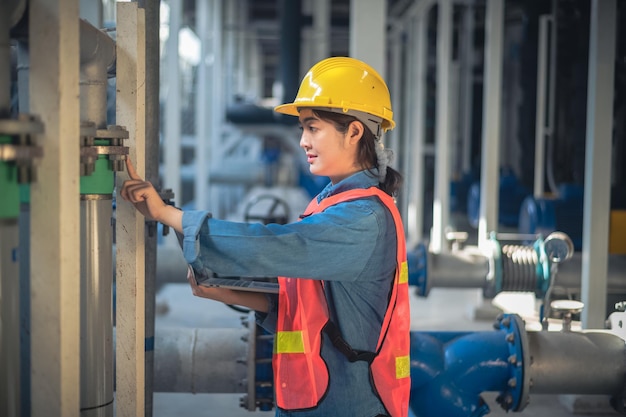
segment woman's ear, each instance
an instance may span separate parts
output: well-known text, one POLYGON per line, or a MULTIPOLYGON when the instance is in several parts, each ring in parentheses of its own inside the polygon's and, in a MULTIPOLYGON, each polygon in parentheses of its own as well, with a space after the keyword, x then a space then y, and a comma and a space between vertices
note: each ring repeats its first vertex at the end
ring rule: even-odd
POLYGON ((360 121, 356 120, 352 122, 351 122, 348 129, 349 139, 351 144, 356 144, 361 138, 363 136, 364 128, 363 124, 360 121))

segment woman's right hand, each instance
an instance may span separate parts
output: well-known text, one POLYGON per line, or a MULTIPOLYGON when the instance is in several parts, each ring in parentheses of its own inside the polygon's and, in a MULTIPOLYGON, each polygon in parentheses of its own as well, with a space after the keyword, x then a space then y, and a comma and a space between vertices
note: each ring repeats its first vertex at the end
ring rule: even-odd
POLYGON ((126 157, 126 163, 127 171, 130 178, 129 180, 124 181, 120 194, 123 199, 132 203, 141 214, 148 219, 155 220, 173 228, 178 231, 182 231, 182 212, 174 207, 165 203, 159 194, 151 183, 142 179, 135 170, 130 158, 126 157))

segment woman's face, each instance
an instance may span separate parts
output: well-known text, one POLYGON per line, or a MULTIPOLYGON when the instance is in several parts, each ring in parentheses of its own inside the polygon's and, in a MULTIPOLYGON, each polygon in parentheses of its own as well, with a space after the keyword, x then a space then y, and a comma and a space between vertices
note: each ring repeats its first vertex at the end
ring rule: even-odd
POLYGON ((363 125, 359 122, 352 122, 345 134, 338 131, 332 123, 321 119, 313 113, 312 109, 302 109, 299 114, 299 120, 302 130, 300 142, 300 147, 305 150, 311 173, 320 176, 328 176, 334 184, 361 170, 356 161, 358 142, 363 132, 363 125))

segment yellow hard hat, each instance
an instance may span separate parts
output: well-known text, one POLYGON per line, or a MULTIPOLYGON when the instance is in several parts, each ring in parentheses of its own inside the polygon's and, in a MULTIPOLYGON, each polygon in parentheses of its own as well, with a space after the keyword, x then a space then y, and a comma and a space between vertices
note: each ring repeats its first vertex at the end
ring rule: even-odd
POLYGON ((294 102, 277 106, 274 110, 279 113, 296 116, 299 114, 299 108, 324 108, 340 110, 345 113, 352 111, 363 112, 382 118, 381 128, 386 131, 395 127, 389 91, 383 79, 372 67, 357 59, 346 57, 331 57, 323 60, 314 65, 303 78, 294 102))

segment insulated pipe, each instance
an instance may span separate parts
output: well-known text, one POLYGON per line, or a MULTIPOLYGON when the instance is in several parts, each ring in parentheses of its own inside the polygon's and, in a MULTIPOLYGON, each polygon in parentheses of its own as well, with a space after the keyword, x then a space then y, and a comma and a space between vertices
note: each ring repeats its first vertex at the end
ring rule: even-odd
POLYGON ((80 86, 81 108, 81 121, 89 121, 96 124, 96 128, 101 129, 107 127, 107 89, 108 71, 115 61, 115 43, 112 38, 95 27, 85 20, 80 19, 80 57, 81 71, 80 86))
MULTIPOLYGON (((418 295, 427 296, 432 288, 481 288, 489 293, 494 286, 495 275, 494 259, 485 255, 471 246, 446 254, 436 254, 429 252, 423 245, 419 245, 414 249, 408 252, 407 257, 409 272, 409 284, 418 288, 418 295)), ((580 293, 581 285, 582 253, 575 253, 570 259, 559 264, 556 276, 544 276, 537 273, 537 265, 533 263, 525 263, 512 256, 508 263, 509 267, 500 272, 502 282, 500 291, 537 292, 537 288, 547 279, 553 281, 553 286, 557 289, 561 288, 570 293, 580 293)), ((610 255, 608 259, 608 291, 615 293, 623 293, 626 289, 626 255, 610 255)), ((487 294, 491 296, 496 294, 487 294)))
MULTIPOLYGON (((31 349, 30 332, 31 328, 30 287, 30 237, 31 233, 30 220, 30 193, 28 188, 26 192, 22 192, 19 221, 19 248, 20 260, 19 271, 20 293, 19 301, 20 305, 20 323, 21 327, 20 336, 20 369, 21 411, 23 416, 27 417, 31 415, 30 409, 31 405, 30 383, 31 361, 31 349)), ((26 113, 30 111, 29 83, 30 66, 29 47, 27 42, 18 39, 17 46, 17 80, 18 108, 20 113, 26 113)))
POLYGON ((541 394, 593 394, 617 396, 623 393, 626 371, 624 340, 608 332, 597 331, 575 332, 541 332, 527 332, 529 348, 532 360, 529 366, 531 386, 529 392, 541 394))
POLYGON ((0 88, 0 118, 9 112, 11 98, 10 94, 11 76, 11 61, 10 40, 9 29, 10 31, 9 19, 11 10, 6 2, 2 2, 0 6, 0 88))
POLYGON ((83 288, 81 290, 81 415, 85 417, 90 416, 113 416, 113 367, 112 304, 112 227, 111 223, 112 213, 112 195, 82 195, 80 204, 81 222, 81 272, 83 288))
MULTIPOLYGON (((18 282, 19 268, 17 261, 16 251, 18 242, 18 223, 17 219, 18 207, 15 218, 0 218, 0 270, 0 370, 0 415, 12 417, 20 415, 20 342, 19 281, 18 282)), ((2 165, 0 161, 0 175, 4 175, 2 165)))
MULTIPOLYGON (((112 195, 114 187, 114 177, 108 157, 98 152, 92 175, 81 176, 81 276, 82 280, 81 297, 81 415, 85 417, 96 416, 109 417, 113 415, 113 381, 112 264, 112 195)), ((103 147, 114 144, 107 139, 107 92, 108 70, 115 64, 116 52, 115 43, 109 36, 86 21, 80 19, 80 121, 86 123, 93 124, 97 131, 96 138, 88 138, 86 143, 81 144, 88 148, 93 144, 103 147)))
POLYGON ((212 328, 159 328, 155 333, 154 384, 154 392, 218 393, 245 393, 247 386, 247 368, 246 363, 248 352, 247 337, 250 332, 243 328, 224 328, 220 329, 212 328))
POLYGON ((300 62, 301 30, 302 24, 301 11, 302 5, 300 0, 280 0, 280 46, 279 79, 282 83, 282 103, 293 102, 297 93, 300 81, 303 74, 300 73, 300 62))
MULTIPOLYGON (((0 370, 0 415, 11 417, 20 415, 20 343, 19 266, 17 256, 18 237, 19 199, 19 190, 16 176, 17 172, 14 164, 9 164, 0 154, 0 186, 3 200, 0 204, 0 270, 0 370)), ((2 1, 0 5, 0 121, 10 114, 11 92, 11 60, 10 37, 11 18, 16 9, 17 3, 2 1)), ((0 130, 0 145, 11 143, 11 137, 6 135, 0 130)))

